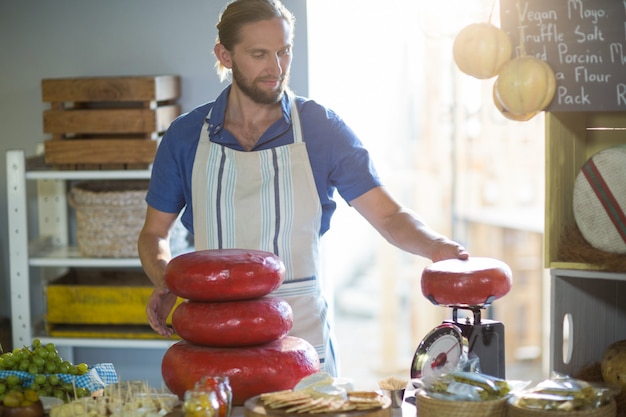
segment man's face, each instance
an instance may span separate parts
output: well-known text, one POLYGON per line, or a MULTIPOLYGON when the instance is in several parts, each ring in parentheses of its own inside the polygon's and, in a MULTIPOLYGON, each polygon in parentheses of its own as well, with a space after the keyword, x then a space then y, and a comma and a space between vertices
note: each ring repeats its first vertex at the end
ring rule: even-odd
POLYGON ((232 75, 233 83, 245 94, 255 102, 263 104, 274 104, 279 102, 288 83, 291 62, 292 36, 290 27, 284 19, 276 18, 246 25, 242 28, 241 40, 233 49, 231 54, 232 64, 232 75))

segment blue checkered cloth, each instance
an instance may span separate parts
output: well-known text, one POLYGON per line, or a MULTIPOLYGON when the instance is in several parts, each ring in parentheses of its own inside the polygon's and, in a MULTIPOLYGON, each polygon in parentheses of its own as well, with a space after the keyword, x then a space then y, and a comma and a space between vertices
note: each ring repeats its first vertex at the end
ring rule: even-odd
MULTIPOLYGON (((106 386, 118 382, 118 376, 112 363, 103 363, 90 366, 88 371, 85 375, 56 374, 63 382, 72 383, 79 387, 88 389, 93 392, 106 386)), ((34 382, 35 375, 26 372, 11 370, 0 370, 0 378, 5 378, 11 374, 19 376, 23 386, 27 387, 34 382)), ((44 374, 47 376, 51 374, 44 374)))

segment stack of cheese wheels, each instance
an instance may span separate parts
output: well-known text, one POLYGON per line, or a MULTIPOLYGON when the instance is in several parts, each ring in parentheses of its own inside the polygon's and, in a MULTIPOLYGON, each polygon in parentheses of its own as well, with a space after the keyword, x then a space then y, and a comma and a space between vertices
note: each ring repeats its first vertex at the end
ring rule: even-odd
POLYGON ((293 312, 287 301, 269 296, 284 280, 285 268, 283 262, 274 254, 261 251, 234 249, 198 251, 180 255, 171 260, 166 269, 165 281, 171 292, 186 300, 175 309, 172 315, 172 327, 183 340, 172 345, 162 359, 162 376, 167 387, 182 399, 186 390, 192 389, 203 376, 229 376, 233 393, 233 405, 242 405, 247 399, 262 393, 291 389, 303 378, 319 371, 319 358, 313 346, 305 340, 287 335, 293 325, 293 312))

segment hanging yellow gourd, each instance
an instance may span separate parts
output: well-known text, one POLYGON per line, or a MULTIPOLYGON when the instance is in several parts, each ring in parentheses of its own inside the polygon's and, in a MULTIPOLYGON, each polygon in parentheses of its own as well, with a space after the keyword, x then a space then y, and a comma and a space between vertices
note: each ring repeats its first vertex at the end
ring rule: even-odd
POLYGON ((514 113, 505 108, 499 99, 496 94, 495 83, 494 83, 492 91, 492 96, 495 106, 504 117, 510 120, 517 121, 527 121, 533 118, 538 112, 531 112, 523 114, 514 113))
POLYGON ((479 79, 487 79, 496 76, 503 64, 510 60, 512 52, 512 44, 506 32, 490 23, 482 22, 484 23, 474 23, 467 26, 458 33, 454 41, 453 48, 453 57, 456 64, 462 72, 479 79))
POLYGON ((556 80, 553 70, 545 61, 531 56, 522 55, 509 61, 502 66, 494 85, 494 101, 496 106, 501 105, 509 112, 521 115, 542 111, 551 103, 556 87, 556 80))

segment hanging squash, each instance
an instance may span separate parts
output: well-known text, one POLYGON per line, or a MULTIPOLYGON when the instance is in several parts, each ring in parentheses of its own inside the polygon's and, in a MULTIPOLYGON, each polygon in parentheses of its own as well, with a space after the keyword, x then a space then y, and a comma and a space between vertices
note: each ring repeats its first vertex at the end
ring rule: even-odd
POLYGON ((556 80, 553 70, 545 61, 531 56, 522 55, 511 60, 503 65, 495 82, 494 101, 496 106, 501 105, 509 112, 520 115, 543 111, 552 101, 556 87, 556 80))
POLYGON ((510 120, 517 121, 527 121, 533 118, 538 112, 531 112, 523 114, 514 113, 505 108, 497 96, 495 86, 495 82, 492 91, 492 96, 495 106, 504 117, 510 120))
POLYGON ((506 32, 490 23, 483 22, 470 24, 461 30, 455 38, 453 46, 453 57, 456 64, 461 71, 466 74, 479 79, 487 79, 496 76, 503 64, 511 59, 512 49, 511 41, 506 32))

